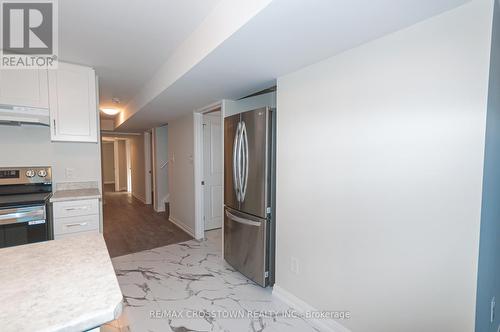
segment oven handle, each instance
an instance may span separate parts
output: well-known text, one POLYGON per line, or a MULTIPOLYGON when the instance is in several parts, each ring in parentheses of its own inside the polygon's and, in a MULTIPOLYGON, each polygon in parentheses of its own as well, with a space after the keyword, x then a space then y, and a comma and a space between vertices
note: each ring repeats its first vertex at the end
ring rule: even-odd
POLYGON ((0 210, 0 224, 3 225, 7 224, 28 222, 34 220, 45 219, 45 208, 35 207, 37 208, 16 208, 12 209, 0 210))

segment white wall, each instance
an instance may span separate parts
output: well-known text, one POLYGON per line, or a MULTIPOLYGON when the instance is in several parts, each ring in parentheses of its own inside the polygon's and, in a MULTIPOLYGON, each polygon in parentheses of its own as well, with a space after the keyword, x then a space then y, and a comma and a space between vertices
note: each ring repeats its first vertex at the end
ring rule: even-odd
POLYGON ((492 0, 474 0, 469 4, 278 79, 277 214, 277 285, 318 309, 351 311, 352 319, 340 322, 354 331, 474 331, 474 322, 485 125, 492 13, 492 0), (290 266, 292 256, 299 260, 299 274, 292 273, 290 266))
POLYGON ((168 149, 170 165, 169 170, 169 187, 170 209, 170 219, 193 236, 195 227, 194 178, 193 158, 194 140, 194 131, 193 114, 189 114, 169 122, 168 127, 168 149))
POLYGON ((156 156, 154 159, 156 163, 155 167, 156 171, 155 173, 156 177, 155 181, 156 195, 155 194, 157 211, 165 211, 165 202, 168 202, 169 199, 168 194, 169 194, 168 187, 168 169, 170 165, 165 166, 162 170, 161 166, 169 159, 168 152, 168 126, 163 126, 161 127, 155 128, 154 132, 155 138, 155 152, 156 156))
POLYGON ((24 126, 20 127, 0 126, 0 167, 27 166, 52 166, 54 183, 63 182, 96 181, 100 182, 100 170, 101 166, 99 145, 95 143, 50 142, 50 132, 48 127, 36 126, 24 126), (67 177, 66 175, 66 168, 72 169, 73 177, 67 177))
POLYGON ((100 123, 101 125, 101 130, 106 131, 113 131, 114 129, 114 120, 112 119, 101 119, 100 123))
POLYGON ((115 179, 114 170, 114 146, 113 142, 103 142, 102 147, 102 170, 103 168, 102 174, 104 183, 114 183, 115 179))

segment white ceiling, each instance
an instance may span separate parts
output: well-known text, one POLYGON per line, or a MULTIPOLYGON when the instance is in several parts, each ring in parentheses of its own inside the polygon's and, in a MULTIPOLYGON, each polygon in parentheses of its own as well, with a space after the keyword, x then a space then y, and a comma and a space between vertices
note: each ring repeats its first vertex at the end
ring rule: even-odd
POLYGON ((182 77, 154 98, 145 106, 119 126, 119 130, 140 130, 163 124, 180 115, 224 98, 236 99, 274 84, 276 78, 346 50, 414 24, 425 19, 456 7, 469 0, 275 0, 203 59, 182 77))
POLYGON ((59 2, 59 51, 61 60, 94 67, 99 77, 101 107, 111 104, 111 98, 119 97, 122 105, 126 105, 139 89, 187 36, 196 29, 206 16, 220 0, 64 0, 59 2))
MULTIPOLYGON (((471 0, 273 0, 244 25, 207 54, 195 65, 172 84, 165 85, 165 89, 159 93, 155 92, 138 111, 120 125, 119 130, 136 131, 163 124, 180 115, 221 99, 236 99, 274 84, 276 78, 306 66, 458 6, 471 0)), ((151 81, 158 70, 214 9, 224 12, 223 7, 240 0, 67 0, 59 2, 59 51, 61 60, 95 67, 99 78, 101 107, 110 106, 112 97, 119 97, 124 108, 151 81)))

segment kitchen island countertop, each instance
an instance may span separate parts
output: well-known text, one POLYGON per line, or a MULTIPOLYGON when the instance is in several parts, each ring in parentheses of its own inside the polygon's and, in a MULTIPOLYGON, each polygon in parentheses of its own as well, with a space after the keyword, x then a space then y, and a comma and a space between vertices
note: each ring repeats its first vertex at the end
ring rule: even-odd
POLYGON ((83 331, 95 328, 118 317, 122 309, 122 295, 102 234, 87 234, 56 240, 0 249, 0 300, 0 324, 2 331, 83 331))

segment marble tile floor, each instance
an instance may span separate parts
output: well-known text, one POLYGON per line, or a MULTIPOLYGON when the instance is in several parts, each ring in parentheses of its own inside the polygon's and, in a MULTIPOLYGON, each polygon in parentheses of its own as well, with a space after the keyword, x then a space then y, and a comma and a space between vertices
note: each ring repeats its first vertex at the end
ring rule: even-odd
POLYGON ((219 331, 238 332, 242 331, 261 332, 274 331, 295 332, 321 331, 302 318, 284 317, 280 314, 292 309, 272 296, 270 288, 264 289, 249 280, 226 264, 221 257, 221 230, 207 232, 207 239, 201 242, 193 240, 118 257, 112 260, 124 298, 123 314, 116 320, 100 328, 102 332, 147 331, 169 332, 206 331, 219 331))

